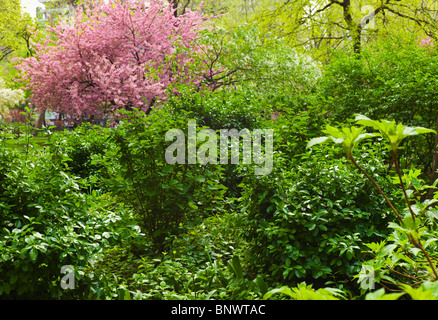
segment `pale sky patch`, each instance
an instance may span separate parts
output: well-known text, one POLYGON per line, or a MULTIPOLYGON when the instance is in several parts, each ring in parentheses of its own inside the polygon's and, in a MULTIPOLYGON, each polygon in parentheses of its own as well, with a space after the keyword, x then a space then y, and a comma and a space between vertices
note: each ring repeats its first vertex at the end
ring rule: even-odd
POLYGON ((32 17, 36 17, 36 8, 39 7, 44 8, 44 4, 41 3, 37 0, 21 0, 21 5, 23 9, 24 10, 29 13, 32 17))

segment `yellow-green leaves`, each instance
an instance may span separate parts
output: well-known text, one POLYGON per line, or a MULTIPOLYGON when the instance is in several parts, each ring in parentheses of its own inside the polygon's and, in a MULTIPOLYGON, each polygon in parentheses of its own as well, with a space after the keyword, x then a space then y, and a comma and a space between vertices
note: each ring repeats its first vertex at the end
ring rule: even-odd
POLYGON ((347 156, 350 157, 354 148, 361 140, 380 136, 387 140, 389 149, 393 151, 398 149, 403 139, 410 136, 426 133, 436 133, 434 130, 421 127, 411 127, 391 121, 383 120, 374 120, 362 115, 356 115, 356 124, 361 125, 360 127, 344 127, 340 129, 327 125, 325 130, 321 130, 328 135, 327 136, 315 138, 309 141, 307 148, 311 148, 315 145, 331 141, 336 144, 342 144, 344 150, 347 156), (370 127, 380 132, 368 133, 364 132, 364 127, 370 127))
POLYGON ((405 293, 390 293, 386 294, 384 288, 381 288, 381 289, 371 292, 366 295, 365 300, 396 300, 401 297, 405 293))
POLYGON ((342 145, 347 157, 350 157, 354 148, 361 140, 378 136, 380 134, 372 133, 362 133, 364 128, 362 127, 353 127, 349 128, 345 127, 340 130, 334 127, 327 125, 325 130, 322 131, 329 135, 324 137, 315 138, 309 141, 307 148, 310 148, 315 145, 326 142, 330 140, 336 144, 342 144, 342 145))
POLYGON ((390 150, 396 150, 404 138, 415 135, 426 133, 437 133, 433 130, 421 127, 409 127, 402 124, 401 123, 397 124, 393 121, 381 120, 372 120, 365 116, 361 115, 356 115, 356 123, 360 125, 372 127, 374 129, 379 131, 382 136, 387 140, 389 144, 388 146, 390 150))
POLYGON ((312 284, 308 285, 304 282, 297 284, 297 287, 292 288, 285 286, 278 288, 273 289, 266 293, 262 298, 266 300, 269 299, 272 295, 276 293, 280 293, 288 296, 294 300, 338 300, 343 297, 341 290, 334 288, 321 288, 316 290, 312 288, 312 284))

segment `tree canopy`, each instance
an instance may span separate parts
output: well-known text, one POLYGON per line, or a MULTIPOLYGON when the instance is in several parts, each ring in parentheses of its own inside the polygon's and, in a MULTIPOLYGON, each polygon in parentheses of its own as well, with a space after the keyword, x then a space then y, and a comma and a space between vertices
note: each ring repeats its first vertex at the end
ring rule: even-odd
MULTIPOLYGON (((291 45, 322 59, 326 59, 329 50, 339 48, 352 48, 348 50, 360 53, 362 45, 383 37, 404 34, 416 34, 420 37, 428 36, 437 39, 437 29, 435 21, 438 13, 438 3, 434 0, 421 1, 393 0, 374 0, 370 1, 356 0, 320 0, 316 1, 304 0, 289 0, 285 1, 253 1, 221 2, 220 8, 225 11, 231 10, 231 13, 223 16, 222 23, 228 26, 234 26, 243 20, 257 23, 266 37, 276 36, 286 38, 291 45)), ((217 3, 212 1, 210 7, 217 9, 217 3)))
POLYGON ((30 29, 33 25, 33 21, 29 14, 21 10, 20 0, 0 0, 0 17, 1 15, 0 24, 0 61, 4 60, 9 55, 24 45, 27 49, 27 55, 31 55, 30 46, 30 29))
POLYGON ((61 22, 52 27, 47 27, 48 35, 35 44, 37 52, 35 56, 22 60, 18 67, 22 77, 31 93, 31 102, 39 109, 51 108, 65 113, 92 114, 136 107, 142 110, 148 110, 157 98, 161 97, 169 84, 179 82, 197 82, 201 79, 191 68, 201 49, 194 41, 205 25, 206 17, 199 11, 188 11, 181 15, 175 15, 172 5, 163 4, 158 1, 150 1, 148 6, 144 1, 130 0, 122 2, 118 1, 99 2, 95 4, 85 5, 77 8, 74 19, 61 22))

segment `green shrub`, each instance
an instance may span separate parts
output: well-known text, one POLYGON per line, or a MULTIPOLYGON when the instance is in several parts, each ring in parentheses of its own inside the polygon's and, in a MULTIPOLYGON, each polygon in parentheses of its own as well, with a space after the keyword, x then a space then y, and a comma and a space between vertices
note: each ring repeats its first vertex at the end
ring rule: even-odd
MULTIPOLYGON (((263 128, 264 117, 270 117, 271 113, 271 106, 264 104, 251 87, 245 86, 239 90, 231 90, 227 88, 215 91, 202 91, 198 92, 189 87, 183 87, 179 89, 180 95, 171 97, 166 107, 171 110, 183 110, 189 112, 196 121, 199 126, 206 126, 217 131, 221 129, 235 129, 239 130, 246 129, 250 130, 263 128)), ((239 190, 236 186, 242 181, 242 177, 236 165, 228 163, 220 165, 224 170, 224 176, 223 183, 227 188, 226 196, 231 197, 235 197, 239 196, 239 190)))
POLYGON ((248 262, 238 257, 243 257, 247 242, 241 237, 241 216, 237 213, 232 212, 208 217, 201 223, 191 228, 184 233, 169 236, 166 240, 168 250, 164 252, 157 252, 151 248, 137 253, 134 247, 119 246, 107 251, 103 260, 97 264, 97 269, 104 274, 111 274, 120 279, 125 279, 123 284, 131 292, 134 299, 251 299, 260 298, 267 290, 261 275, 257 276, 249 274, 246 270, 248 262))
MULTIPOLYGON (((390 41, 383 39, 364 49, 359 60, 343 51, 336 52, 332 61, 328 64, 316 90, 315 94, 321 101, 325 101, 325 110, 332 123, 344 123, 358 113, 376 119, 384 118, 389 120, 393 120, 412 126, 421 126, 435 129, 438 117, 438 106, 435 94, 438 89, 438 50, 421 47, 417 39, 402 40, 395 38, 390 41)), ((406 167, 415 166, 421 166, 426 178, 432 177, 431 184, 436 177, 432 163, 432 151, 435 147, 435 138, 431 135, 422 135, 404 142, 405 149, 400 150, 401 160, 406 167)))
POLYGON ((200 126, 206 126, 214 130, 235 128, 239 130, 246 128, 250 130, 256 128, 260 128, 262 116, 270 115, 268 112, 269 105, 263 105, 260 98, 255 95, 255 89, 248 87, 244 87, 240 90, 234 90, 226 89, 215 91, 196 91, 194 88, 185 86, 179 89, 180 94, 172 97, 167 103, 167 108, 178 111, 183 110, 191 113, 194 118, 200 126))
POLYGON ((88 124, 84 124, 70 132, 64 131, 55 135, 52 139, 52 145, 51 149, 52 153, 61 153, 66 161, 67 169, 73 175, 77 176, 82 179, 82 185, 91 187, 91 189, 101 187, 104 191, 106 186, 99 183, 100 178, 107 176, 103 166, 93 162, 93 157, 105 154, 106 151, 115 147, 109 140, 109 129, 96 126, 92 126, 88 124))
MULTIPOLYGON (((410 170, 408 174, 403 175, 401 170, 398 152, 401 144, 406 138, 423 134, 438 134, 433 130, 422 127, 410 127, 393 121, 381 120, 374 120, 362 115, 356 115, 356 124, 360 126, 345 127, 338 129, 329 125, 323 131, 327 136, 315 138, 309 142, 308 147, 327 142, 332 142, 343 147, 344 154, 351 164, 367 178, 389 206, 396 221, 388 222, 388 229, 395 230, 387 239, 393 242, 387 246, 385 240, 378 243, 365 244, 376 258, 364 264, 359 275, 362 291, 368 289, 373 286, 375 282, 385 281, 410 290, 408 283, 415 285, 427 280, 438 280, 438 273, 434 264, 436 248, 436 232, 435 211, 429 207, 435 203, 436 199, 423 201, 417 198, 426 189, 417 177, 421 174, 420 170, 410 170), (394 204, 382 188, 381 183, 371 176, 372 167, 359 164, 356 160, 357 156, 355 152, 360 142, 366 139, 376 139, 377 136, 385 142, 385 150, 389 150, 391 154, 395 171, 395 176, 392 180, 399 185, 402 192, 405 208, 402 212, 400 205, 394 204), (375 132, 365 132, 365 127, 371 127, 375 132), (391 272, 397 280, 391 279, 391 272), (363 280, 369 281, 363 287, 363 280)), ((414 290, 404 291, 415 294, 414 290)))
POLYGON ((138 227, 131 221, 130 212, 126 210, 112 198, 107 195, 94 192, 87 194, 81 193, 77 178, 69 176, 62 165, 64 161, 54 162, 55 154, 44 151, 26 154, 7 150, 3 145, 0 149, 0 270, 0 296, 7 298, 28 298, 37 299, 89 297, 92 293, 93 276, 83 271, 89 266, 94 264, 105 249, 138 233, 138 227), (71 290, 63 290, 60 285, 61 267, 71 265, 75 272, 75 288, 71 290))
MULTIPOLYGON (((250 243, 250 249, 256 270, 271 275, 269 282, 304 281, 311 283, 323 280, 348 281, 359 270, 363 243, 384 236, 388 219, 392 219, 384 201, 369 182, 353 167, 344 161, 329 158, 334 151, 329 146, 320 150, 302 154, 300 159, 292 161, 277 154, 273 172, 265 177, 247 177, 243 184, 242 209, 248 224, 247 238, 250 243)), ((392 188, 391 184, 378 176, 385 176, 386 168, 370 151, 363 161, 373 168, 373 176, 381 182, 385 189, 392 188)))
POLYGON ((167 164, 165 156, 167 147, 173 143, 165 140, 166 132, 171 129, 181 129, 187 138, 187 127, 189 118, 181 113, 174 114, 161 110, 156 110, 147 117, 144 112, 126 112, 124 121, 117 128, 112 131, 111 140, 116 144, 116 149, 109 151, 103 158, 95 157, 94 162, 104 165, 111 176, 104 182, 121 201, 128 205, 133 209, 142 229, 158 248, 162 246, 163 241, 168 235, 179 231, 181 225, 222 211, 225 187, 221 184, 222 170, 220 165, 205 164, 188 164, 186 151, 185 164, 167 164))

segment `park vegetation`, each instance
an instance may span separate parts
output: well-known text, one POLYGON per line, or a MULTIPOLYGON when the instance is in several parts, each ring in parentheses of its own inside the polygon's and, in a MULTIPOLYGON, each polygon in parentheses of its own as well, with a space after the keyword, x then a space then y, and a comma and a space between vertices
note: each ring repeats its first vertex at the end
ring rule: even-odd
POLYGON ((0 237, 0 299, 216 299, 221 300, 290 299, 341 300, 438 299, 438 135, 438 60, 436 24, 437 4, 433 1, 302 1, 270 2, 227 1, 219 2, 171 1, 116 0, 73 3, 75 11, 42 24, 16 9, 18 0, 0 0, 0 237), (168 131, 176 128, 188 135, 188 121, 195 121, 198 138, 205 128, 220 134, 222 129, 273 130, 273 169, 266 175, 254 174, 255 163, 167 163, 168 131), (43 118, 49 111, 64 115, 51 125, 43 118), (65 266, 74 274, 74 282, 65 283, 65 266), (74 128, 62 128, 62 120, 76 123, 74 128))

